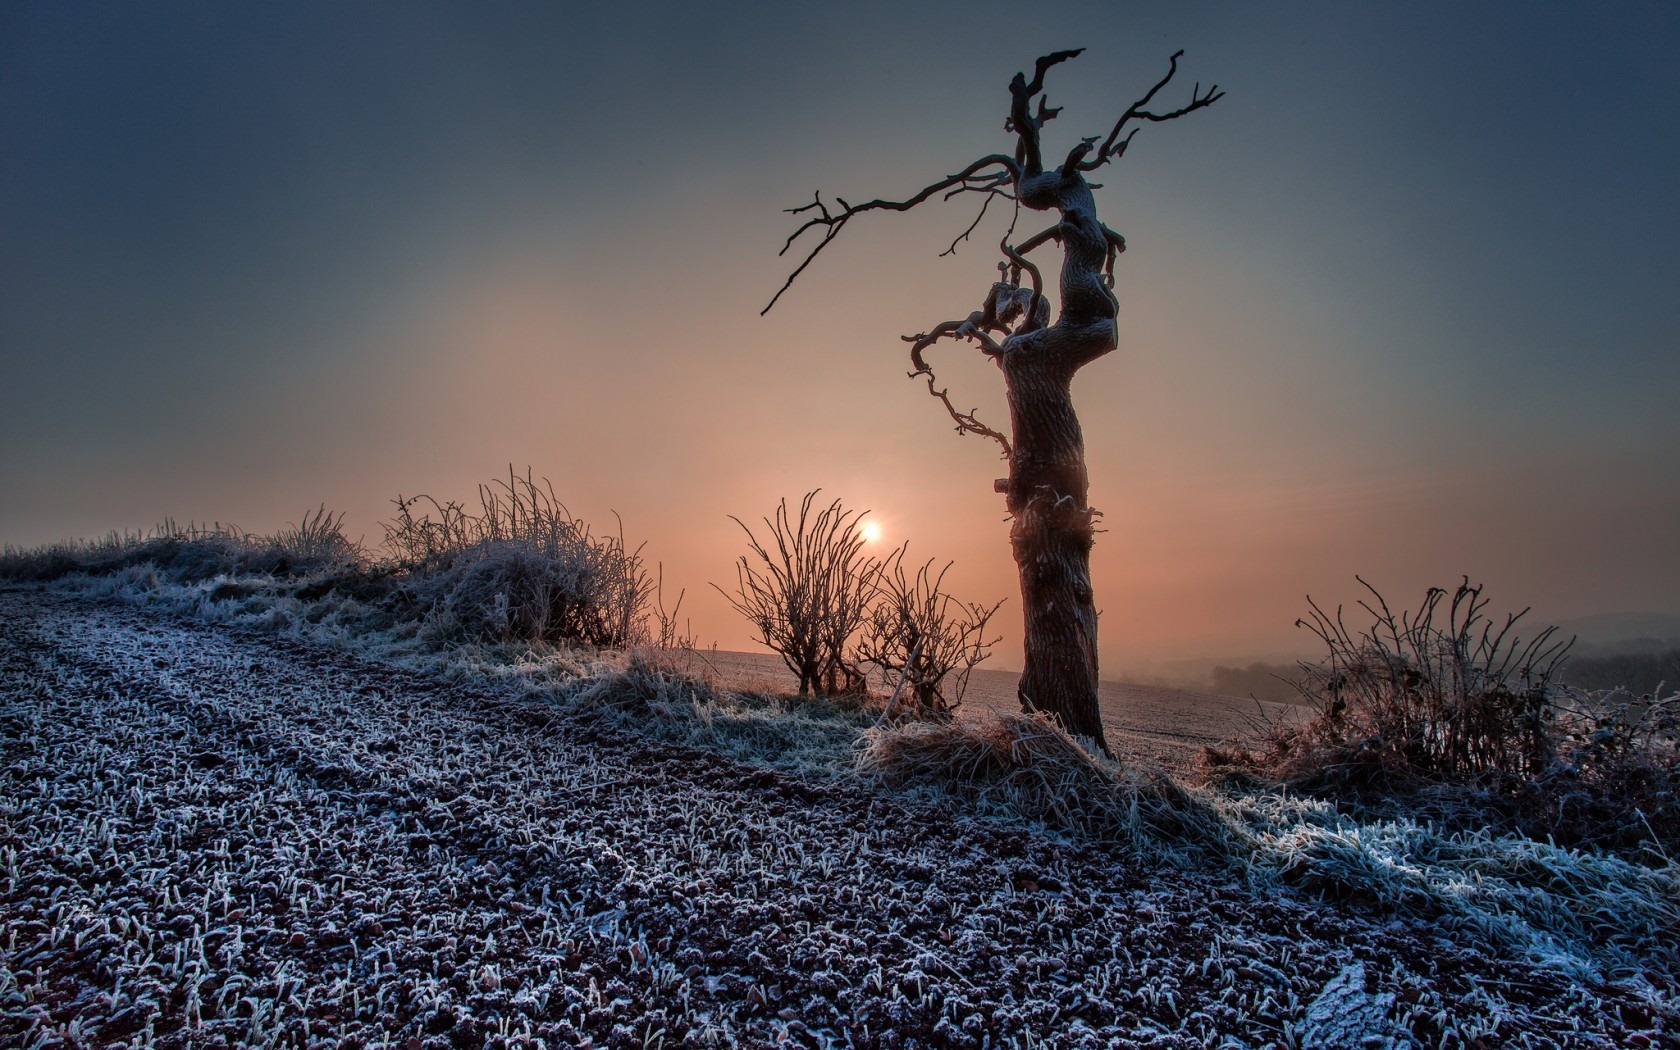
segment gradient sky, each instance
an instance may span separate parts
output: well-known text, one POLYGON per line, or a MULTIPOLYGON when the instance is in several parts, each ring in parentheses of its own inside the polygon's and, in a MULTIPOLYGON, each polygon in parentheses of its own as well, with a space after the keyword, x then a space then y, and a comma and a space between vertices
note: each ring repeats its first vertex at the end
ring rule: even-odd
MULTIPOLYGON (((901 197, 1010 142, 1002 127, 1009 76, 1051 49, 1088 48, 1050 76, 1049 152, 1100 132, 1186 48, 1170 102, 1213 80, 1229 94, 1210 110, 1143 130, 1098 194, 1101 216, 1130 242, 1118 270, 1120 350, 1083 371, 1075 386, 1104 533, 1094 554, 1105 678, 1173 659, 1305 652, 1304 597, 1353 602, 1358 572, 1403 603, 1467 573, 1497 607, 1553 618, 1680 607, 1680 16, 1671 4, 1031 4, 977 2, 844 5, 636 3, 592 4, 10 4, 0 7, 0 540, 17 546, 189 519, 270 531, 324 502, 372 544, 396 494, 470 498, 477 483, 527 463, 597 527, 617 513, 678 588, 702 640, 749 649, 748 629, 706 585, 730 581, 743 544, 729 513, 753 520, 812 487, 876 513, 890 541, 956 563, 947 582, 973 600, 1005 598, 999 666, 1019 666, 1019 613, 994 447, 957 434, 908 369, 901 337, 976 308, 994 272, 997 222, 949 259, 937 255, 972 217, 967 203, 857 219, 766 319, 757 315, 787 273, 776 252, 810 193, 901 197)), ((1002 424, 1000 377, 970 349, 945 343, 932 358, 960 405, 1002 424)))

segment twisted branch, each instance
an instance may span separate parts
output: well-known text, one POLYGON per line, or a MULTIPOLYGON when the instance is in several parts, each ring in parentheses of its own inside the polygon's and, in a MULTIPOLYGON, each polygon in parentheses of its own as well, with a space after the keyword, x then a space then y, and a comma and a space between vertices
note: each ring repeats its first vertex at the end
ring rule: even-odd
POLYGON ((1042 92, 1045 73, 1054 66, 1082 54, 1083 48, 1052 53, 1037 60, 1033 79, 1029 84, 1022 73, 1017 73, 1010 83, 1012 103, 1010 116, 1005 125, 1005 130, 1014 132, 1018 138, 1016 160, 1020 168, 1017 179, 1039 175, 1043 172, 1039 130, 1060 112, 1060 108, 1049 108, 1046 98, 1040 98, 1036 115, 1031 110, 1031 100, 1042 92))
MULTIPOLYGON (((1004 129, 1018 137, 1014 157, 996 153, 980 158, 954 174, 929 185, 905 200, 877 199, 854 205, 836 196, 837 211, 815 194, 812 203, 785 210, 794 216, 812 213, 789 235, 778 255, 784 255, 807 233, 819 229, 823 233, 760 312, 764 316, 855 215, 870 211, 908 211, 939 194, 945 201, 963 193, 978 192, 985 198, 977 217, 940 255, 953 254, 957 245, 968 239, 984 218, 994 196, 1017 201, 1023 180, 1043 175, 1040 129, 1062 111, 1049 105, 1044 93, 1045 74, 1053 67, 1082 53, 1083 48, 1056 52, 1037 59, 1031 81, 1018 72, 1010 83, 1011 107, 1004 129)), ((1058 170, 1064 181, 1092 171, 1123 155, 1138 128, 1122 133, 1132 121, 1165 122, 1211 105, 1225 94, 1215 85, 1204 92, 1195 84, 1189 105, 1158 113, 1147 108, 1175 75, 1182 49, 1171 56, 1167 73, 1121 115, 1099 147, 1096 136, 1085 137, 1068 153, 1058 170)), ((1111 247, 1104 272, 1112 287, 1114 258, 1124 247, 1123 238, 1104 228, 1111 247)), ((1017 249, 1023 253, 1031 249, 1024 245, 1017 249)))
POLYGON ((784 255, 803 234, 819 227, 825 229, 824 236, 792 272, 761 313, 765 315, 799 276, 855 215, 874 210, 909 211, 935 195, 951 189, 984 191, 993 190, 1017 179, 1018 171, 1014 160, 999 153, 976 160, 956 174, 926 187, 913 196, 902 201, 878 199, 854 205, 836 196, 841 212, 832 213, 817 193, 813 202, 797 208, 786 209, 787 213, 798 215, 815 209, 818 213, 804 222, 788 237, 778 255, 784 255), (995 165, 1001 170, 982 174, 986 169, 995 165))
MULTIPOLYGON (((920 374, 926 377, 929 393, 943 404, 948 413, 956 424, 956 429, 959 434, 974 434, 992 439, 1000 444, 1003 458, 1008 458, 1012 450, 1012 446, 1006 436, 980 422, 976 416, 977 409, 965 413, 957 411, 949 398, 948 389, 940 389, 936 387, 936 378, 931 369, 926 369, 920 374)), ((918 373, 909 373, 911 378, 915 378, 918 373)))
POLYGON ((942 338, 968 339, 977 342, 988 356, 996 357, 1004 351, 991 337, 986 328, 1001 329, 1002 325, 988 320, 985 313, 976 310, 967 320, 943 322, 927 333, 902 338, 913 345, 910 352, 915 371, 906 374, 911 378, 926 377, 929 394, 940 401, 953 421, 959 434, 974 434, 998 441, 1006 458, 1012 447, 1006 436, 978 420, 976 409, 965 412, 958 411, 950 399, 948 390, 936 386, 936 376, 924 357, 924 350, 942 338))
MULTIPOLYGON (((1193 87, 1191 103, 1179 109, 1159 114, 1145 110, 1157 93, 1176 75, 1177 61, 1184 53, 1182 49, 1171 56, 1168 72, 1140 99, 1132 104, 1119 119, 1093 158, 1077 163, 1077 170, 1081 172, 1093 171, 1115 158, 1123 155, 1137 129, 1133 129, 1122 141, 1119 134, 1127 123, 1135 118, 1153 122, 1163 122, 1179 118, 1199 109, 1209 106, 1223 96, 1215 83, 1205 94, 1200 91, 1199 82, 1193 87)), ((1074 162, 1071 155, 1068 162, 1074 162)))

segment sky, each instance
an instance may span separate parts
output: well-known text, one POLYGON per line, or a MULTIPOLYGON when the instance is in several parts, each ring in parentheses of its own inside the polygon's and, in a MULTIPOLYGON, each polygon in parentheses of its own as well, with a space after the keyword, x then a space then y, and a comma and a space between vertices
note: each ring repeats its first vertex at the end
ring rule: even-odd
MULTIPOLYGON (((1019 667, 1020 613, 994 444, 958 434, 910 370, 902 337, 975 310, 991 282, 1006 216, 995 215, 951 257, 939 255, 974 216, 966 201, 859 218, 762 318, 791 264, 777 253, 811 196, 902 197, 1013 141, 1003 130, 1010 77, 1053 49, 1087 49, 1049 74, 1048 153, 1106 129, 1185 50, 1167 103, 1214 81, 1228 94, 1210 109, 1142 130, 1123 160, 1102 170, 1099 215, 1130 244, 1117 269, 1119 348, 1076 379, 1095 506, 1105 513, 1093 560, 1104 677, 1144 676, 1181 659, 1265 659, 1310 651, 1305 602, 1353 603, 1359 574, 1401 605, 1468 575, 1502 612, 1533 606, 1535 620, 1680 608, 1680 12, 1670 4, 1000 3, 624 3, 597 4, 25 3, 0 6, 0 536, 15 547, 189 520, 270 532, 324 504, 372 547, 397 495, 471 499, 478 484, 529 466, 580 516, 646 547, 703 643, 751 650, 750 629, 709 585, 731 585, 749 524, 814 488, 879 521, 886 546, 955 564, 946 581, 960 599, 1005 602, 995 666, 1019 667)), ((947 342, 929 356, 959 406, 1004 423, 1001 377, 972 347, 947 342)))

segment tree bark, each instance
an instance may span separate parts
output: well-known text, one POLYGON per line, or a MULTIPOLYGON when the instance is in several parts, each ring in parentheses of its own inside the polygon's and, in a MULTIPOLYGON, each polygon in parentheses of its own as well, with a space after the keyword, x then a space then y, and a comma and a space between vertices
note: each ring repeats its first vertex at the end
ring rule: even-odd
POLYGON ((1020 579, 1025 625, 1023 674, 1017 692, 1023 711, 1049 712, 1071 733, 1086 737, 1107 752, 1098 699, 1097 619, 1089 563, 1094 531, 1082 432, 1072 401, 1071 384, 1077 369, 1115 349, 1117 302, 1102 277, 1112 235, 1096 219, 1090 188, 1076 171, 1059 171, 1021 182, 1022 205, 1061 214, 1055 235, 1065 249, 1060 284, 1061 314, 1053 326, 1019 331, 1004 340, 1001 360, 1013 433, 1006 501, 1012 517, 1011 544, 1020 579))
POLYGON ((1019 575, 1025 622, 1025 662, 1017 693, 1024 712, 1042 710, 1054 716, 1069 732, 1090 738, 1106 751, 1098 704, 1097 622, 1088 560, 1093 538, 1081 431, 1071 402, 1071 372, 1052 374, 1031 364, 1015 365, 1005 356, 1007 394, 1015 435, 1007 500, 1012 517, 1010 540, 1019 575))

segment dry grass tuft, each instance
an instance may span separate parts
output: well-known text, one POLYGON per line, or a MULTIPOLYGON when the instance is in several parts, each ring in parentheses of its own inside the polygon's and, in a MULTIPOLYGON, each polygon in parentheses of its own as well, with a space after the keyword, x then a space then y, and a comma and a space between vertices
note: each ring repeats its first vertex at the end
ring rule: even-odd
POLYGON ((1126 768, 1098 757, 1043 713, 991 719, 971 719, 870 729, 862 734, 857 766, 860 775, 891 787, 932 787, 956 795, 996 814, 1018 816, 1050 827, 1175 855, 1189 854, 1199 859, 1227 856, 1240 849, 1240 831, 1220 813, 1213 801, 1162 773, 1126 768))

